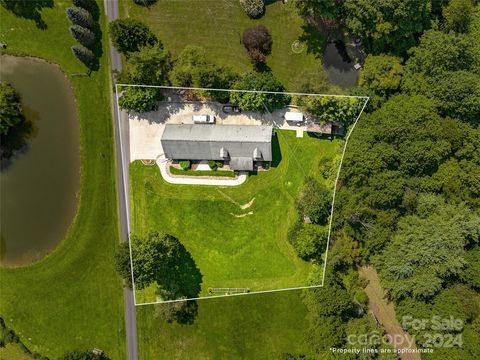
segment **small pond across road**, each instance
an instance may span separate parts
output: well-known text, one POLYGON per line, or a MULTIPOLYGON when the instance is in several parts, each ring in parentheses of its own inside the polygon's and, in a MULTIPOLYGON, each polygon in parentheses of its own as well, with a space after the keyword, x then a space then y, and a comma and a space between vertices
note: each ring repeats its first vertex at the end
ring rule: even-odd
POLYGON ((64 237, 74 217, 77 205, 77 198, 80 182, 79 126, 73 92, 68 80, 59 67, 39 59, 1 55, 0 60, 0 79, 11 84, 21 96, 25 117, 32 125, 33 129, 23 149, 7 162, 3 161, 0 176, 0 223, 1 229, 0 260, 1 266, 13 266, 24 265, 40 259, 56 247, 64 237))

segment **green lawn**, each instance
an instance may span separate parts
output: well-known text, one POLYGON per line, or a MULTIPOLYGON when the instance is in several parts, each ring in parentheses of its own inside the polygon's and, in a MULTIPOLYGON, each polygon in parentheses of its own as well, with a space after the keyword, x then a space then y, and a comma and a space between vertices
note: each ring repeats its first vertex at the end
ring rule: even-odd
MULTIPOLYGON (((174 185, 164 182, 157 167, 145 166, 139 161, 132 164, 130 170, 132 231, 139 234, 152 230, 164 231, 178 237, 192 256, 203 277, 201 296, 207 295, 208 288, 231 287, 249 288, 253 291, 258 291, 303 286, 307 284, 307 279, 313 264, 299 259, 287 240, 287 230, 296 220, 295 199, 305 176, 310 175, 321 180, 317 165, 322 157, 334 157, 339 142, 308 137, 296 138, 294 131, 279 131, 273 141, 274 159, 270 170, 251 175, 245 184, 234 187, 220 187, 181 185, 174 185), (249 203, 254 198, 253 204, 244 210, 239 206, 249 203)), ((152 287, 142 291, 137 291, 137 302, 156 301, 152 287)))
MULTIPOLYGON (((75 42, 70 36, 65 11, 72 1, 54 1, 52 7, 36 8, 47 27, 43 30, 37 27, 34 20, 15 16, 0 6, 0 41, 8 44, 7 53, 37 56, 60 65, 71 81, 76 97, 81 129, 81 188, 78 211, 66 237, 56 250, 40 262, 21 268, 0 269, 1 296, 0 301, 0 313, 9 327, 15 330, 22 340, 31 350, 55 358, 67 350, 101 348, 113 359, 126 359, 126 353, 122 283, 115 272, 113 256, 119 243, 115 175, 115 163, 111 111, 109 94, 110 84, 106 51, 107 41, 104 18, 101 13, 104 51, 99 72, 95 72, 89 77, 72 75, 85 72, 85 67, 72 56, 70 48, 75 42)), ((30 10, 41 2, 28 2, 18 3, 30 10)), ((98 1, 102 14, 104 9, 103 2, 98 1)), ((32 17, 31 12, 24 15, 32 17)), ((41 92, 41 84, 37 86, 41 92)))
POLYGON ((326 84, 328 80, 322 66, 321 54, 326 41, 318 35, 307 35, 309 41, 305 41, 304 21, 297 13, 291 0, 286 5, 280 1, 272 2, 266 6, 266 14, 258 20, 251 20, 245 13, 238 0, 161 0, 151 7, 147 8, 136 5, 131 0, 123 0, 123 7, 126 7, 128 16, 143 21, 154 31, 165 46, 174 55, 178 55, 186 45, 199 45, 205 48, 210 59, 221 65, 228 65, 240 73, 254 69, 250 63, 244 46, 240 43, 241 35, 246 28, 258 25, 265 25, 271 34, 273 42, 271 55, 267 56, 267 64, 279 79, 289 91, 299 91, 305 83, 326 84), (299 53, 292 52, 292 43, 300 39, 305 45, 304 50, 299 53), (307 49, 314 49, 315 54, 307 49))
POLYGON ((231 297, 227 298, 202 300, 198 301, 198 314, 191 325, 170 324, 156 316, 156 307, 161 307, 166 305, 144 306, 137 307, 137 314, 139 353, 139 359, 145 360, 164 359, 174 360, 193 359, 199 360, 208 359, 260 359, 264 360, 273 359, 279 360, 279 355, 286 352, 293 353, 309 353, 308 347, 305 343, 304 338, 308 323, 306 319, 307 311, 301 299, 301 290, 284 292, 231 297))

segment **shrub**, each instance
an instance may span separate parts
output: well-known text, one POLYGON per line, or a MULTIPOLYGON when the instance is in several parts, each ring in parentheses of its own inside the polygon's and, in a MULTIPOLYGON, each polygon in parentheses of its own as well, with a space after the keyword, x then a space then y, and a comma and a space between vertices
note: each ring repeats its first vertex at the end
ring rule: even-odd
POLYGON ((212 160, 208 161, 208 163, 209 167, 213 170, 215 170, 220 167, 223 167, 223 161, 217 161, 212 160))
POLYGON ((244 31, 242 38, 242 42, 248 52, 250 58, 252 62, 265 62, 265 56, 271 52, 272 39, 270 34, 265 26, 260 25, 255 27, 249 28, 244 31))
POLYGON ((297 211, 302 218, 307 217, 314 223, 319 224, 324 224, 327 222, 330 211, 332 198, 329 190, 324 185, 319 183, 314 179, 310 177, 306 177, 305 182, 300 191, 300 193, 296 203, 297 211))
POLYGON ((90 47, 94 44, 95 40, 95 36, 93 32, 86 28, 82 27, 78 25, 74 25, 69 27, 69 29, 72 36, 78 42, 86 47, 90 47))
POLYGON ((128 111, 145 112, 151 111, 155 109, 157 101, 160 95, 158 89, 154 88, 128 87, 123 93, 119 100, 119 106, 123 109, 128 111))
POLYGON ((133 0, 134 3, 141 6, 145 6, 147 7, 152 5, 158 1, 156 0, 133 0))
POLYGON ((93 52, 81 45, 75 45, 71 47, 72 53, 83 63, 90 69, 94 68, 97 62, 97 60, 93 52))
POLYGON ((217 162, 213 160, 212 160, 208 161, 208 163, 209 167, 213 170, 216 170, 217 168, 217 162))
POLYGON ((179 162, 180 167, 184 170, 186 170, 190 169, 191 165, 191 162, 188 160, 183 160, 179 162))
POLYGON ((66 10, 66 14, 69 20, 74 24, 81 26, 85 28, 91 28, 93 25, 93 20, 91 14, 86 10, 82 8, 78 7, 71 7, 66 10))
POLYGON ((249 17, 253 18, 257 18, 261 17, 264 13, 265 9, 265 4, 264 0, 240 0, 241 3, 245 11, 249 17))

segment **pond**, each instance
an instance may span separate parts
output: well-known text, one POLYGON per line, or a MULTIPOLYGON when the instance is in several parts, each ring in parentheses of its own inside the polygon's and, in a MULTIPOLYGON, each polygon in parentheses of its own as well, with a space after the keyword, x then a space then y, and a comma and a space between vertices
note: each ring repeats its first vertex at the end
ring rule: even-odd
POLYGON ((1 55, 0 60, 0 79, 10 83, 21 96, 25 117, 32 126, 32 130, 25 142, 25 146, 7 162, 3 161, 0 176, 0 224, 1 228, 0 263, 4 266, 14 266, 27 264, 40 259, 53 249, 65 236, 75 214, 80 183, 79 126, 77 117, 74 96, 68 80, 59 67, 39 59, 1 55))
POLYGON ((324 62, 324 67, 331 83, 339 86, 345 88, 351 87, 356 85, 358 77, 358 72, 354 68, 354 63, 350 58, 343 42, 339 40, 336 40, 328 43, 325 49, 323 58, 324 62))

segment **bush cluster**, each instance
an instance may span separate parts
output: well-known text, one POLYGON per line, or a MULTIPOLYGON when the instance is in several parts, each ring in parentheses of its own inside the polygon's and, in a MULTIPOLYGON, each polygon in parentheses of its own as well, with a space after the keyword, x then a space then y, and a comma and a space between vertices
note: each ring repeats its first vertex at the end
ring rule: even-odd
POLYGON ((213 170, 215 170, 220 167, 223 167, 223 161, 217 161, 212 160, 208 161, 208 163, 209 167, 213 170))
POLYGON ((261 17, 264 13, 265 9, 265 4, 264 0, 240 0, 241 4, 243 7, 248 16, 252 18, 257 18, 261 17))
POLYGON ((69 30, 72 36, 79 44, 71 47, 71 50, 74 56, 87 66, 91 70, 98 68, 99 62, 97 57, 94 52, 98 44, 99 37, 96 36, 99 26, 98 21, 94 20, 98 18, 98 6, 94 0, 71 0, 74 6, 67 9, 65 14, 72 24, 69 28, 69 30))

